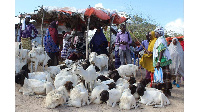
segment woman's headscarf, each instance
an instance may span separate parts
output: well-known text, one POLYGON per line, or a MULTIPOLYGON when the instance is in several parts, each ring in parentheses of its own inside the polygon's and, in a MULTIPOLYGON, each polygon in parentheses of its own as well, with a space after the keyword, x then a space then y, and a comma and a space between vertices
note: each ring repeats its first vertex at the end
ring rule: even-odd
POLYGON ((163 27, 159 27, 161 26, 157 27, 154 31, 158 33, 162 36, 164 36, 164 31, 163 27))
POLYGON ((107 40, 104 34, 102 29, 100 27, 100 32, 98 32, 96 31, 92 39, 91 38, 91 43, 96 45, 97 46, 101 45, 105 40, 107 43, 107 40))
POLYGON ((55 44, 58 44, 58 33, 57 26, 58 22, 56 21, 54 21, 50 23, 49 27, 49 31, 50 35, 52 38, 55 44))
POLYGON ((151 31, 151 36, 148 48, 148 51, 153 52, 153 48, 155 43, 157 39, 156 37, 155 39, 155 32, 153 31, 151 31))
POLYGON ((171 44, 170 42, 169 49, 168 47, 172 60, 172 64, 169 66, 170 68, 173 72, 174 74, 175 72, 175 75, 179 74, 183 76, 184 76, 184 53, 182 47, 179 42, 177 38, 173 38, 171 44), (173 43, 174 40, 178 41, 177 42, 177 43, 175 46, 173 43))

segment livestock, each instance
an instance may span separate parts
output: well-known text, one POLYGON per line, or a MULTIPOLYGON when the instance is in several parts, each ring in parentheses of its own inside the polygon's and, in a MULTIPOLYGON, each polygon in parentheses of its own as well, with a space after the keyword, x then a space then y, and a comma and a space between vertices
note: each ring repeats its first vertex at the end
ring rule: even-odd
POLYGON ((74 66, 72 72, 75 74, 80 74, 78 75, 82 76, 85 81, 85 85, 89 84, 90 86, 86 89, 92 90, 94 86, 95 81, 97 77, 95 67, 92 65, 91 65, 85 70, 84 71, 83 67, 77 64, 75 67, 74 66))
POLYGON ((108 70, 108 59, 107 55, 102 54, 97 56, 97 53, 96 52, 92 52, 89 56, 89 61, 91 64, 95 64, 100 70, 102 73, 103 68, 107 68, 105 69, 108 70))
POLYGON ((65 86, 60 86, 59 88, 49 92, 46 97, 45 102, 46 109, 47 108, 54 108, 58 106, 59 105, 63 105, 66 101, 67 99, 68 101, 69 96, 69 92, 67 90, 65 86))
MULTIPOLYGON (((42 47, 36 47, 38 48, 33 48, 28 54, 29 58, 30 56, 31 63, 34 62, 35 64, 35 73, 37 71, 37 67, 39 63, 40 63, 44 64, 42 66, 44 71, 44 66, 48 64, 47 63, 50 58, 44 50, 44 48, 42 47)), ((31 67, 32 69, 32 66, 31 67)))
POLYGON ((128 77, 132 76, 136 77, 136 71, 138 71, 138 66, 137 66, 133 64, 129 64, 125 65, 121 65, 118 69, 116 69, 121 77, 125 78, 126 80, 127 78, 128 77))
POLYGON ((158 90, 154 88, 146 88, 146 91, 144 91, 144 95, 140 96, 140 100, 139 102, 146 105, 156 105, 154 106, 157 107, 164 107, 165 105, 169 105, 170 103, 170 102, 166 96, 165 96, 161 90, 158 90), (160 104, 158 105, 155 104, 160 104))
POLYGON ((137 108, 136 103, 136 101, 134 97, 131 93, 130 89, 125 89, 122 94, 122 96, 121 96, 119 105, 120 109, 125 109, 130 110, 132 108, 137 108))
POLYGON ((79 107, 86 105, 86 104, 89 105, 88 94, 88 92, 84 86, 83 83, 79 83, 81 84, 76 85, 72 90, 70 93, 70 97, 68 102, 68 106, 72 106, 79 107))
POLYGON ((112 89, 108 91, 109 93, 109 98, 107 102, 107 105, 110 106, 115 107, 116 103, 120 101, 121 96, 121 92, 117 89, 112 89))
MULTIPOLYGON (((101 92, 104 90, 108 90, 108 85, 104 84, 101 84, 97 86, 92 90, 90 98, 90 103, 92 103, 92 102, 96 104, 100 104, 101 103, 100 96, 101 92)), ((102 98, 103 98, 103 97, 102 96, 102 98)), ((106 100, 106 99, 105 98, 105 100, 106 100)))

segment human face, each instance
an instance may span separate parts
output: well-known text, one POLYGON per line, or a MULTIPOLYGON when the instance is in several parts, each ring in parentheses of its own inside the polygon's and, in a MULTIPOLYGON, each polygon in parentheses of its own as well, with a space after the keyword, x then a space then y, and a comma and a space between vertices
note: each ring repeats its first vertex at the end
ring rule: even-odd
POLYGON ((125 24, 124 26, 123 24, 120 28, 122 32, 125 32, 126 30, 125 24))
POLYGON ((157 32, 155 32, 155 36, 156 38, 160 37, 160 34, 157 32))
POLYGON ((178 44, 177 43, 176 39, 174 39, 173 42, 174 45, 178 44))
POLYGON ((151 37, 151 32, 149 32, 149 39, 153 39, 151 37))

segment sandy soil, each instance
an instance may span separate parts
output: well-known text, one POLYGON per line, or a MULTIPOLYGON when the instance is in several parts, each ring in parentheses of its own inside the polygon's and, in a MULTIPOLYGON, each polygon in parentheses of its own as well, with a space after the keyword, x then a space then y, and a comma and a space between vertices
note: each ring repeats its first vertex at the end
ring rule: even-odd
MULTIPOLYGON (((173 85, 173 89, 171 91, 171 95, 173 96, 168 97, 169 99, 171 104, 163 108, 153 108, 152 106, 148 106, 141 104, 140 103, 140 107, 136 109, 126 110, 120 110, 119 106, 118 105, 113 108, 108 106, 105 104, 101 104, 99 105, 95 104, 91 104, 87 106, 84 106, 80 108, 72 107, 68 107, 64 105, 62 106, 60 106, 54 109, 46 109, 44 105, 45 103, 45 96, 44 98, 36 96, 27 96, 23 95, 18 91, 21 86, 17 84, 15 84, 15 111, 18 112, 70 112, 89 112, 87 111, 94 112, 114 112, 125 111, 130 112, 128 111, 141 112, 184 112, 184 84, 180 84, 180 89, 173 85)), ((144 68, 141 72, 143 73, 137 72, 137 76, 136 78, 137 82, 141 77, 140 74, 143 74, 143 78, 145 75, 145 71, 144 68)))

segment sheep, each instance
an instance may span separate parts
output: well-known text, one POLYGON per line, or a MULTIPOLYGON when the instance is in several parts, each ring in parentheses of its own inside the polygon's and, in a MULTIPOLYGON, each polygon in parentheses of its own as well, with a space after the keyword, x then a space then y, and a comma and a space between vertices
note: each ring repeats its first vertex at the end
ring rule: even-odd
POLYGON ((96 104, 100 104, 101 102, 100 97, 100 93, 104 90, 108 90, 108 85, 104 84, 100 84, 94 88, 91 93, 90 99, 90 103, 92 103, 92 102, 96 104))
POLYGON ((119 105, 120 109, 125 109, 130 110, 131 108, 135 108, 136 109, 137 108, 136 103, 136 101, 134 97, 131 93, 130 89, 125 89, 122 94, 122 96, 121 96, 119 105))
POLYGON ((15 73, 19 73, 23 66, 27 64, 27 62, 23 60, 20 59, 20 57, 15 57, 15 73))
POLYGON ((105 69, 108 70, 108 56, 103 54, 97 56, 97 53, 96 52, 92 52, 89 56, 89 61, 91 64, 95 64, 100 70, 101 73, 103 69, 103 68, 107 68, 105 69))
POLYGON ((117 70, 115 70, 108 72, 109 77, 108 75, 108 77, 114 80, 115 83, 120 77, 121 79, 121 77, 118 72, 117 70))
MULTIPOLYGON (((33 48, 28 54, 29 57, 31 61, 31 66, 33 61, 34 63, 35 61, 35 73, 37 70, 38 63, 43 63, 42 67, 43 65, 43 72, 44 70, 44 66, 48 64, 47 63, 50 58, 44 50, 44 48, 42 47, 36 47, 38 48, 33 48)), ((32 70, 32 65, 31 67, 31 72, 32 70)))
POLYGON ((116 89, 120 90, 121 93, 126 89, 130 86, 129 85, 128 81, 122 78, 119 78, 116 83, 116 89))
POLYGON ((126 79, 128 79, 126 78, 134 75, 135 78, 136 76, 136 71, 138 71, 138 66, 137 66, 133 64, 129 64, 125 65, 121 65, 118 69, 115 69, 118 71, 119 75, 126 79))
POLYGON ((49 73, 50 73, 50 75, 54 80, 55 77, 61 70, 59 66, 49 66, 48 69, 47 67, 45 71, 49 73))
POLYGON ((35 95, 33 94, 40 95, 44 95, 46 92, 46 86, 45 82, 39 80, 33 79, 29 79, 25 78, 23 87, 21 88, 20 88, 19 92, 23 92, 23 95, 35 95))
POLYGON ((74 74, 78 74, 83 77, 83 78, 85 81, 85 85, 89 84, 90 86, 86 89, 92 90, 94 86, 95 81, 97 77, 95 67, 92 65, 90 65, 85 71, 82 66, 78 65, 76 65, 74 69, 73 67, 73 72, 74 74))
POLYGON ((108 91, 109 93, 109 98, 107 102, 107 105, 110 106, 115 107, 116 103, 120 101, 121 96, 121 92, 117 89, 112 89, 108 91))
POLYGON ((65 64, 68 68, 69 67, 73 64, 73 61, 68 59, 65 60, 65 64))
POLYGON ((20 71, 20 72, 15 74, 15 81, 16 83, 21 85, 22 86, 23 86, 25 77, 28 78, 28 73, 30 73, 30 70, 28 69, 28 65, 24 65, 20 71))
POLYGON ((68 100, 69 96, 70 93, 68 92, 65 86, 61 86, 57 89, 53 90, 48 93, 45 100, 45 104, 46 108, 54 108, 58 106, 58 105, 62 105, 68 100))
POLYGON ((170 102, 166 96, 165 96, 161 90, 158 90, 154 88, 146 88, 146 91, 144 91, 144 95, 142 96, 140 96, 140 101, 138 102, 146 105, 155 105, 154 108, 155 107, 164 107, 165 105, 169 105, 170 103, 170 102), (161 105, 157 105, 155 104, 159 104, 161 105))
POLYGON ((49 73, 47 72, 34 72, 32 73, 28 73, 29 80, 30 79, 34 79, 42 81, 45 81, 53 83, 53 81, 49 73))
POLYGON ((68 75, 66 76, 60 75, 55 77, 54 85, 57 90, 59 87, 64 85, 67 81, 71 81, 73 83, 73 87, 75 87, 77 85, 78 81, 78 76, 76 75, 68 75))
POLYGON ((79 107, 87 105, 85 104, 89 105, 88 94, 88 92, 84 86, 82 82, 81 83, 75 86, 70 93, 70 97, 68 102, 68 106, 72 106, 79 107))

